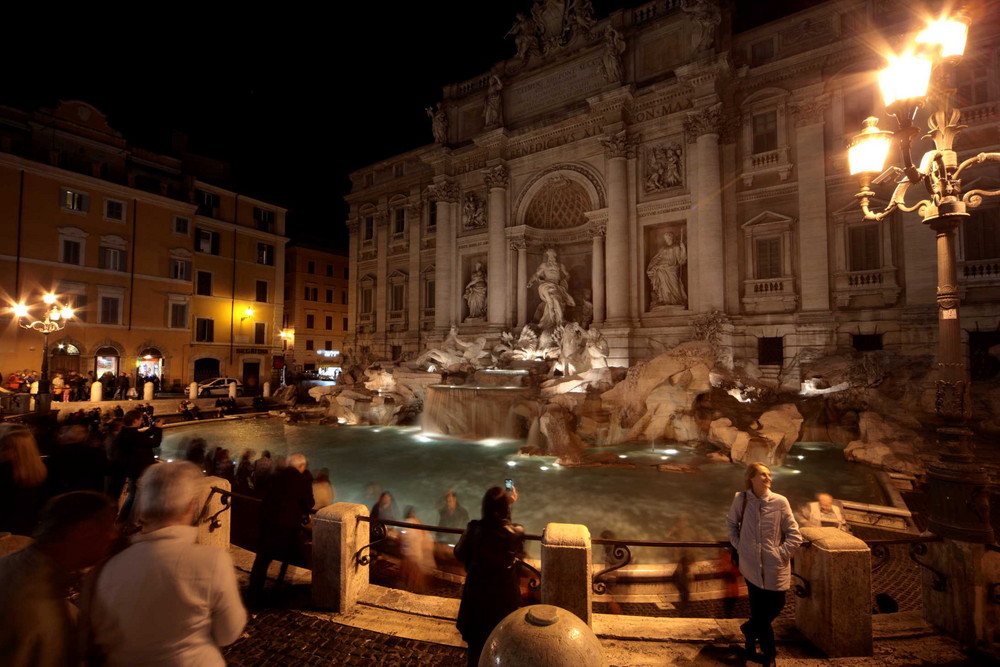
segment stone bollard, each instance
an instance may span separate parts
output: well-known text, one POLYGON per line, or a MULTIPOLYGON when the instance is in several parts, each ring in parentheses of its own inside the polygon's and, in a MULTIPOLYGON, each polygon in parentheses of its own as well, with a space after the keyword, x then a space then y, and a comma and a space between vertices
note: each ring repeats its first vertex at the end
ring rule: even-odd
POLYGON ((152 382, 145 382, 143 386, 143 401, 149 401, 153 400, 154 396, 154 386, 152 382))
POLYGON ((231 382, 228 387, 228 394, 230 398, 237 398, 237 386, 235 382, 231 382))
MULTIPOLYGON (((871 555, 868 546, 861 540, 836 528, 803 527, 801 531, 806 543, 795 554, 794 567, 796 572, 810 584, 810 596, 796 600, 796 624, 799 631, 830 658, 873 655, 871 584, 871 555)), ((791 584, 800 583, 794 576, 791 584)))
POLYGON ((188 400, 194 400, 198 398, 198 386, 197 382, 191 382, 188 388, 188 400))
POLYGON ((262 388, 262 394, 263 398, 269 398, 271 395, 271 387, 270 382, 264 382, 262 388))
POLYGON ((103 399, 103 383, 96 381, 92 383, 90 390, 90 400, 93 402, 101 402, 103 399))
POLYGON ((582 525, 572 524, 548 523, 543 531, 541 557, 541 595, 543 603, 563 608, 575 614, 587 624, 591 623, 592 594, 591 571, 591 540, 588 528, 582 525))
POLYGON ((561 608, 543 604, 518 609, 503 619, 491 633, 486 642, 478 665, 546 665, 550 667, 603 667, 607 665, 600 642, 592 630, 577 616, 561 608))
MULTIPOLYGON (((312 577, 312 602, 315 607, 342 613, 352 610, 369 585, 369 566, 360 566, 355 560, 356 551, 369 543, 369 522, 359 521, 359 517, 368 516, 368 509, 363 505, 340 502, 322 508, 313 518, 312 577)), ((371 556, 370 550, 366 550, 363 555, 371 556)))
POLYGON ((228 491, 232 490, 230 482, 223 478, 211 476, 204 478, 204 485, 202 491, 202 504, 204 508, 198 526, 198 533, 197 542, 218 547, 226 550, 230 549, 231 522, 232 518, 231 497, 227 498, 230 508, 220 512, 225 507, 222 494, 210 492, 213 486, 228 491), (215 522, 209 520, 214 516, 215 522), (207 497, 208 504, 204 505, 207 497))
POLYGON ((966 645, 973 646, 995 658, 1000 657, 1000 608, 996 591, 1000 586, 1000 554, 984 545, 945 538, 940 542, 926 544, 926 553, 915 555, 921 565, 923 615, 927 621, 966 645), (928 567, 944 576, 938 578, 928 567))

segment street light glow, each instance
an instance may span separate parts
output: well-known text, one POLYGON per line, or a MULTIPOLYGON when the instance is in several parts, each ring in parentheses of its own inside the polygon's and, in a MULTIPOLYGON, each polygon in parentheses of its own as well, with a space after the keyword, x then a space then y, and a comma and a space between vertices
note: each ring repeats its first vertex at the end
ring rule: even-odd
POLYGON ((922 99, 926 95, 931 75, 932 63, 927 59, 919 56, 913 52, 908 52, 901 55, 888 57, 889 65, 879 73, 879 83, 886 107, 890 107, 898 101, 922 99))
POLYGON ((13 307, 13 311, 15 316, 19 318, 24 318, 28 316, 29 312, 28 307, 23 303, 19 303, 13 307))
POLYGON ((940 57, 945 58, 957 57, 963 55, 968 33, 968 23, 956 18, 948 18, 932 22, 916 38, 917 43, 940 47, 940 57))
POLYGON ((56 295, 52 293, 46 293, 43 297, 43 302, 49 305, 56 303, 56 295))

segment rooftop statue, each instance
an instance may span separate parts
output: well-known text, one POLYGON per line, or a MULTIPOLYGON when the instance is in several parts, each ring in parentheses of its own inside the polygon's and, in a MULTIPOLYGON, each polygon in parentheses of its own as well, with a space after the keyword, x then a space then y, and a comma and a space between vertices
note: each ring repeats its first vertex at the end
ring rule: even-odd
POLYGON ((715 30, 721 22, 721 13, 716 0, 682 0, 680 7, 682 11, 690 15, 700 28, 700 32, 697 43, 693 44, 696 53, 708 49, 713 45, 715 38, 715 30))
POLYGON ((605 40, 605 49, 602 55, 602 72, 607 82, 618 82, 623 80, 623 70, 621 57, 625 50, 626 46, 625 42, 620 33, 610 26, 605 28, 604 36, 605 40))
POLYGON ((491 129, 503 125, 501 91, 503 87, 502 80, 496 75, 491 75, 483 111, 484 123, 484 129, 491 129))
POLYGON ((441 103, 437 103, 436 108, 428 107, 425 110, 432 123, 432 132, 435 142, 439 144, 447 144, 448 124, 447 114, 442 107, 441 103))

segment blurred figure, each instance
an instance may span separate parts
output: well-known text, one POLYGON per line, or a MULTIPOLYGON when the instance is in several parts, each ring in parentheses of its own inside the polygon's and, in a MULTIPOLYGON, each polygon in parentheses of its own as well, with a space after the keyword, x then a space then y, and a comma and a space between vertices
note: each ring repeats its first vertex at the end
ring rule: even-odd
MULTIPOLYGON (((404 588, 415 593, 424 593, 428 588, 430 570, 433 564, 432 543, 429 533, 423 529, 400 529, 401 572, 404 588)), ((408 506, 405 513, 404 522, 421 525, 413 506, 408 506)))
POLYGON ((719 566, 724 584, 724 610, 725 618, 733 618, 736 604, 739 598, 739 583, 740 571, 733 558, 733 552, 729 549, 722 549, 719 559, 719 566))
POLYGON ((832 527, 847 532, 851 532, 850 527, 845 520, 841 506, 829 493, 817 493, 814 501, 803 506, 800 512, 800 526, 811 527, 832 527))
POLYGON ((255 452, 252 448, 244 451, 236 468, 234 482, 234 490, 243 493, 250 493, 253 488, 252 480, 254 468, 254 462, 255 452))
POLYGON ((468 645, 467 658, 469 666, 477 665, 487 638, 497 624, 520 606, 519 576, 516 562, 523 550, 524 529, 511 523, 511 504, 517 500, 516 487, 510 495, 501 487, 490 487, 484 496, 482 503, 482 518, 470 522, 455 549, 455 557, 464 564, 467 573, 456 626, 468 645))
POLYGON ((123 416, 122 428, 113 444, 111 459, 112 466, 117 466, 117 473, 124 478, 126 489, 126 497, 119 516, 119 521, 126 524, 130 521, 138 480, 145 470, 155 462, 154 449, 158 448, 162 440, 162 422, 158 421, 148 429, 140 430, 142 415, 141 411, 133 410, 123 416))
POLYGON ((262 494, 266 489, 266 487, 274 470, 274 464, 269 450, 264 450, 260 458, 255 463, 252 478, 253 487, 258 494, 262 494))
POLYGON ((18 425, 2 424, 0 428, 0 530, 22 535, 30 534, 35 522, 35 517, 44 497, 42 484, 46 480, 48 472, 39 452, 34 436, 28 429, 18 425))
POLYGON ((34 532, 35 542, 22 550, 0 558, 0 654, 3 664, 12 667, 60 667, 79 664, 76 618, 78 614, 67 599, 73 574, 93 565, 106 556, 116 535, 114 528, 116 509, 112 501, 101 493, 81 491, 55 496, 40 511, 38 524, 34 532))
POLYGON ((216 449, 215 464, 214 468, 215 472, 215 476, 228 480, 232 484, 234 480, 234 465, 229 456, 229 450, 221 447, 216 449))
POLYGON ((329 469, 324 467, 315 476, 312 483, 314 502, 313 509, 318 510, 332 504, 335 500, 335 491, 329 479, 329 469))
POLYGON ((239 637, 246 623, 247 615, 240 598, 233 562, 227 550, 195 543, 198 530, 193 523, 201 508, 199 500, 203 483, 201 472, 190 461, 153 465, 141 475, 136 508, 143 532, 133 537, 130 546, 109 560, 97 574, 93 586, 93 600, 83 608, 90 609, 90 627, 95 645, 99 647, 112 665, 224 665, 224 660, 218 647, 230 644, 239 637))
MULTIPOLYGON (((307 470, 307 461, 304 455, 297 453, 288 457, 288 465, 278 469, 268 486, 261 505, 260 533, 256 557, 252 567, 247 595, 250 604, 257 605, 261 603, 268 568, 273 559, 286 563, 302 563, 303 553, 304 531, 309 522, 310 511, 314 503, 312 492, 311 476, 307 470)), ((279 577, 275 591, 281 582, 279 577)))
POLYGON ((92 438, 87 427, 82 424, 66 424, 60 430, 57 447, 48 458, 47 465, 49 472, 48 486, 50 495, 55 495, 72 491, 85 490, 104 492, 104 480, 108 463, 106 454, 99 440, 92 438))
POLYGON ((187 446, 185 454, 185 460, 195 464, 200 470, 204 471, 207 445, 206 441, 202 438, 192 438, 187 446))
MULTIPOLYGON (((459 529, 465 529, 469 521, 469 515, 467 510, 459 504, 457 496, 453 488, 449 490, 444 497, 444 504, 439 513, 437 526, 459 529)), ((448 541, 454 538, 452 535, 444 533, 437 533, 438 541, 448 541)))
POLYGON ((384 491, 380 495, 378 500, 371 509, 370 514, 371 518, 395 521, 400 521, 398 512, 392 496, 388 491, 384 491))
MULTIPOLYGON (((672 579, 679 596, 678 608, 682 615, 686 612, 690 599, 691 588, 694 578, 692 567, 694 560, 693 554, 689 548, 681 547, 679 553, 672 579)), ((678 518, 673 529, 667 535, 667 540, 684 541, 692 541, 696 538, 690 523, 689 515, 684 511, 678 518)))

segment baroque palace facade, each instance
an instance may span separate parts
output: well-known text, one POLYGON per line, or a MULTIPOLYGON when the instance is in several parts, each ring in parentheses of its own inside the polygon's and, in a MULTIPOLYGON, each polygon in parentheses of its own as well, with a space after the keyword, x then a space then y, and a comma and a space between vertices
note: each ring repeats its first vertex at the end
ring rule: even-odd
POLYGON ((251 385, 271 379, 272 355, 281 352, 279 339, 284 291, 284 209, 210 183, 228 181, 228 166, 187 152, 185 144, 174 145, 179 157, 163 156, 129 145, 97 109, 83 102, 70 101, 31 113, 0 107, 0 284, 4 301, 0 317, 0 372, 41 368, 42 334, 19 328, 8 306, 21 302, 32 307, 32 320, 42 317, 42 294, 52 292, 76 313, 63 330, 50 335, 50 374, 60 371, 94 372, 99 377, 107 372, 160 377, 165 389, 218 376, 236 377, 251 385))
MULTIPOLYGON (((846 146, 865 118, 883 110, 874 74, 884 62, 872 47, 896 42, 918 26, 920 4, 882 0, 834 0, 736 34, 731 27, 731 5, 694 0, 658 0, 597 20, 586 2, 538 1, 530 15, 517 15, 512 30, 518 54, 474 79, 445 87, 442 103, 429 110, 435 142, 355 172, 349 202, 352 345, 386 358, 404 358, 438 340, 455 324, 463 335, 497 337, 501 331, 540 321, 540 297, 529 284, 547 249, 556 251, 573 304, 566 317, 599 327, 611 345, 610 362, 626 366, 691 337, 697 320, 715 312, 722 323, 722 342, 737 360, 759 365, 764 376, 797 371, 798 361, 838 351, 883 349, 906 354, 933 354, 936 331, 935 237, 914 214, 895 214, 881 223, 865 223, 854 197, 859 187, 846 166, 846 146), (485 300, 474 292, 485 281, 485 300)), ((959 253, 964 327, 973 356, 1000 341, 1000 223, 995 202, 976 210, 963 228, 959 253)), ((971 30, 967 56, 955 72, 956 95, 967 128, 959 139, 960 159, 1000 148, 998 59, 1000 7, 989 1, 971 30)), ((996 169, 978 171, 979 187, 997 187, 996 169)))

